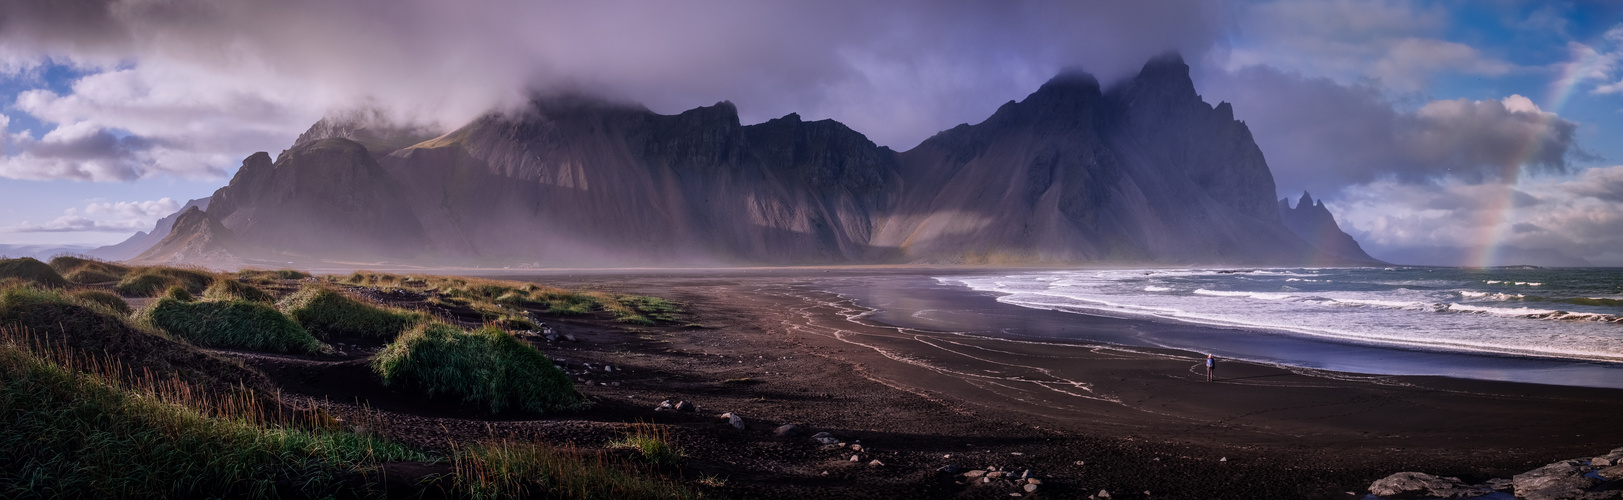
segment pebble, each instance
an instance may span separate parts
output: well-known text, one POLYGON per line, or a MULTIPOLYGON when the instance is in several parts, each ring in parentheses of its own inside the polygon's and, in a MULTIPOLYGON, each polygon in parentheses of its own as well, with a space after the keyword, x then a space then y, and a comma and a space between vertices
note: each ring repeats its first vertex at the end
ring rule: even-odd
POLYGON ((960 469, 956 464, 950 464, 937 469, 937 473, 951 474, 955 474, 959 473, 960 469))
POLYGON ((870 461, 868 465, 871 466, 875 467, 879 467, 885 465, 880 461, 876 459, 870 461))
POLYGON ((987 472, 983 470, 971 470, 962 474, 965 476, 969 478, 977 478, 985 476, 987 472))
POLYGON ((1038 484, 1027 483, 1029 484, 1024 485, 1022 489, 1028 493, 1035 493, 1039 488, 1038 484))
POLYGON ((852 455, 849 460, 849 461, 853 462, 857 462, 860 461, 858 455, 852 455))
POLYGON ((863 449, 862 445, 858 444, 851 444, 850 447, 853 451, 861 452, 864 450, 863 449))
POLYGON ((733 427, 740 430, 745 429, 746 426, 742 418, 734 413, 729 412, 720 416, 727 419, 729 424, 733 427))

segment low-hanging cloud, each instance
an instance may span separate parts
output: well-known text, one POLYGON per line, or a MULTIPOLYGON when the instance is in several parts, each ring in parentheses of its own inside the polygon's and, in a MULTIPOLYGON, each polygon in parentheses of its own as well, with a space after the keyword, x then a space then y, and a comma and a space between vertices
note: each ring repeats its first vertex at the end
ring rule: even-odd
POLYGON ((882 144, 903 149, 944 128, 985 118, 1003 101, 1020 98, 1065 67, 1082 67, 1108 81, 1128 75, 1152 55, 1174 50, 1199 56, 1221 35, 1223 14, 1201 1, 1089 2, 1033 1, 977 3, 831 1, 788 3, 718 0, 684 2, 471 0, 463 3, 428 0, 248 0, 230 3, 199 0, 18 1, 0 4, 0 59, 62 62, 97 69, 65 96, 44 92, 20 98, 16 107, 58 126, 86 122, 164 143, 144 163, 118 160, 90 171, 65 169, 42 156, 0 171, 5 176, 48 176, 116 180, 170 173, 209 176, 232 164, 228 154, 279 148, 328 110, 364 104, 384 108, 398 120, 454 126, 497 107, 516 105, 532 90, 565 85, 640 102, 666 114, 727 99, 737 104, 746 123, 798 112, 810 118, 838 118, 882 144), (208 163, 196 169, 171 162, 208 163))
POLYGON ((1445 100, 1429 102, 1413 111, 1402 111, 1377 88, 1366 84, 1342 84, 1326 78, 1308 77, 1263 66, 1252 66, 1233 72, 1212 72, 1205 86, 1212 96, 1233 102, 1237 118, 1246 121, 1267 158, 1282 194, 1306 190, 1331 196, 1345 187, 1364 184, 1387 177, 1409 182, 1427 182, 1444 176, 1479 182, 1513 178, 1525 168, 1539 173, 1566 170, 1571 156, 1587 157, 1576 145, 1577 124, 1540 109, 1525 97, 1514 95, 1498 100, 1445 100))

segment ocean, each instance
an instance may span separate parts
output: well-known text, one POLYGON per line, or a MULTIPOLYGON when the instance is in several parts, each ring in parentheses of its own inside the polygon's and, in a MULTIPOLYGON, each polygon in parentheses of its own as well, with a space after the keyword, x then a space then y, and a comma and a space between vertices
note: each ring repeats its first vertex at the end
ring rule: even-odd
POLYGON ((1033 271, 937 276, 930 280, 861 280, 837 286, 835 291, 870 310, 859 319, 889 326, 1007 338, 1054 339, 1179 349, 1274 365, 1380 375, 1429 375, 1563 385, 1623 388, 1623 269, 1463 268, 1393 267, 1389 268, 1179 269, 1033 271), (950 297, 968 294, 994 298, 1000 309, 950 297), (1083 318, 1115 318, 1123 322, 1105 323, 1083 318))

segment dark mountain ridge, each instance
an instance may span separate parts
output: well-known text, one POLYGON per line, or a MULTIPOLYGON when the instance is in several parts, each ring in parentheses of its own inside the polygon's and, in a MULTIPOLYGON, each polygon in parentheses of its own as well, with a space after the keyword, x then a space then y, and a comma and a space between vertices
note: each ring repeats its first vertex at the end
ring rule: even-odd
POLYGON ((804 121, 796 114, 745 126, 729 101, 666 116, 641 107, 572 93, 534 98, 522 111, 489 114, 439 137, 403 146, 410 134, 379 125, 326 118, 273 162, 263 152, 248 158, 229 185, 216 192, 208 213, 240 242, 289 260, 380 259, 410 264, 579 266, 930 263, 1060 264, 1081 262, 1298 264, 1374 262, 1370 259, 1319 250, 1282 224, 1270 172, 1249 131, 1225 102, 1214 107, 1201 100, 1180 57, 1168 56, 1148 62, 1138 76, 1105 91, 1089 74, 1070 72, 1056 77, 1023 101, 1007 103, 981 124, 955 126, 900 154, 833 120, 804 121))

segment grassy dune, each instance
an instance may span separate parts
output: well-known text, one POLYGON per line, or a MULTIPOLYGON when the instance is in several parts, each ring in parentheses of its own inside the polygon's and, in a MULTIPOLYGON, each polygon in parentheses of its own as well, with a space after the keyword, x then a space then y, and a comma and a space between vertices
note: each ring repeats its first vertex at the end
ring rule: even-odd
POLYGON ((421 388, 430 396, 451 396, 494 413, 514 411, 544 413, 581 408, 588 403, 570 381, 545 355, 501 330, 487 327, 468 332, 442 323, 424 323, 417 326, 388 345, 373 360, 374 369, 388 385, 403 384, 421 388))
MULTIPOLYGON (((9 259, 0 293, 0 423, 0 498, 56 497, 79 498, 382 498, 385 464, 411 462, 445 468, 428 493, 455 498, 698 498, 693 491, 632 464, 609 460, 600 452, 515 441, 456 443, 438 452, 413 449, 374 435, 357 435, 323 411, 284 406, 275 383, 263 374, 196 346, 297 353, 329 352, 311 332, 331 335, 395 339, 371 361, 377 376, 388 384, 419 388, 425 396, 454 398, 494 413, 547 413, 586 407, 587 400, 544 354, 502 330, 488 326, 470 331, 433 319, 429 314, 373 304, 317 283, 288 292, 309 275, 293 271, 245 271, 232 275, 163 267, 130 268, 76 257, 57 257, 50 266, 33 259, 9 259), (160 297, 135 314, 122 296, 160 297)), ((394 277, 399 285, 427 291, 426 297, 500 315, 486 323, 534 327, 523 310, 496 302, 501 297, 586 313, 625 307, 637 314, 656 310, 655 303, 600 293, 578 293, 529 285, 438 277, 394 277)), ((643 433, 626 438, 654 465, 668 465, 682 458, 662 435, 643 433)))
POLYGON ((25 257, 13 259, 0 259, 0 281, 12 281, 30 283, 56 288, 68 287, 68 282, 54 269, 44 263, 32 258, 25 257))
POLYGON ((323 285, 309 285, 280 301, 278 305, 288 316, 316 336, 324 338, 339 337, 353 337, 390 339, 416 324, 427 321, 429 317, 424 313, 382 306, 355 299, 323 285))
POLYGON ((285 353, 289 352, 315 354, 331 352, 331 348, 318 340, 299 325, 268 304, 235 299, 225 300, 187 301, 165 296, 141 311, 138 318, 171 335, 202 346, 285 353))

